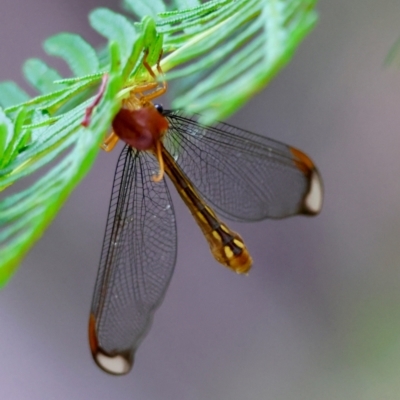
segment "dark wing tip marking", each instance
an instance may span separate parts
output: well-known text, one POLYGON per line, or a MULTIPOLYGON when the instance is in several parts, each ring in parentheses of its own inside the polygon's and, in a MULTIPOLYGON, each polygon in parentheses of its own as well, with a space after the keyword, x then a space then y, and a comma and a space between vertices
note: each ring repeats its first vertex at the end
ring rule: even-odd
POLYGON ((293 147, 289 146, 289 149, 294 157, 294 162, 297 167, 308 179, 308 189, 303 198, 303 201, 300 213, 307 215, 317 215, 321 211, 323 203, 323 186, 322 179, 318 170, 310 158, 303 152, 293 147))
POLYGON ((125 375, 131 370, 134 360, 132 351, 115 352, 114 354, 110 354, 105 351, 99 346, 96 328, 96 321, 95 317, 91 312, 89 320, 89 342, 92 356, 97 365, 104 371, 110 374, 117 375, 125 375))

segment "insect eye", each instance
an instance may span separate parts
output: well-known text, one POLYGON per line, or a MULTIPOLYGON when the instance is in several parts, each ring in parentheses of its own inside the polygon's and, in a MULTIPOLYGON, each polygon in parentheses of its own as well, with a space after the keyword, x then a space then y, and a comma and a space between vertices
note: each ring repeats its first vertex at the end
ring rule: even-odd
POLYGON ((163 114, 163 106, 160 104, 155 104, 154 106, 159 113, 162 114, 163 114))

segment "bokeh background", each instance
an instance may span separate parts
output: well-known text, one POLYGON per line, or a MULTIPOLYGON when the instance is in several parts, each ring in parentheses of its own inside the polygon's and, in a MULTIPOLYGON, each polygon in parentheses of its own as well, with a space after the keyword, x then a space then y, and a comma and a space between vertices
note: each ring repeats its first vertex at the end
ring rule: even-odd
MULTIPOLYGON (((319 167, 325 181, 325 202, 322 214, 316 218, 298 217, 282 221, 266 221, 254 224, 231 224, 247 241, 255 262, 250 277, 240 277, 217 265, 198 229, 177 195, 173 194, 178 221, 179 243, 176 271, 163 305, 158 311, 151 331, 139 350, 133 371, 125 377, 109 377, 94 365, 87 345, 87 320, 100 252, 113 175, 118 151, 108 154, 101 153, 92 171, 78 188, 42 239, 25 260, 12 282, 0 294, 0 399, 135 399, 174 400, 178 399, 259 400, 398 400, 400 396, 400 69, 383 65, 391 46, 400 34, 400 3, 396 0, 321 1, 318 6, 321 17, 317 28, 301 46, 291 64, 259 95, 230 120, 233 124, 297 146, 311 155, 319 167)), ((25 58, 42 55, 41 41, 60 31, 78 32, 95 45, 103 40, 88 27, 87 12, 97 6, 108 6, 118 11, 118 1, 94 0, 2 0, 0 19, 0 80, 13 79, 22 83, 20 68, 25 58)), ((53 65, 64 67, 57 60, 53 65)))

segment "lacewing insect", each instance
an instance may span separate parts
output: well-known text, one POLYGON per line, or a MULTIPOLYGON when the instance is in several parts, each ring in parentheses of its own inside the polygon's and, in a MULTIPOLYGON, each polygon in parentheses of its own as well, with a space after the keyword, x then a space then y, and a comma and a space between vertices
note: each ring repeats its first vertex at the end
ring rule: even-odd
MULTIPOLYGON (((188 116, 180 111, 164 111, 161 106, 152 104, 152 100, 166 91, 166 82, 157 83, 155 74, 147 62, 147 52, 142 61, 154 81, 135 88, 124 101, 112 124, 113 130, 102 147, 109 151, 120 138, 126 143, 119 158, 115 174, 99 269, 94 292, 89 322, 89 342, 94 361, 106 372, 117 375, 126 374, 132 367, 136 350, 149 329, 155 311, 162 301, 173 273, 176 259, 177 235, 174 210, 165 179, 167 175, 186 204, 203 233, 216 260, 239 274, 248 272, 253 261, 241 237, 220 220, 209 204, 222 216, 235 221, 255 221, 267 218, 282 218, 298 214, 315 215, 321 210, 323 194, 322 181, 317 169, 307 155, 291 146, 221 123, 210 127, 199 123, 196 116, 188 116)), ((99 95, 87 112, 83 125, 89 125, 92 110, 99 100, 99 95)), ((158 73, 163 74, 158 62, 158 73)))

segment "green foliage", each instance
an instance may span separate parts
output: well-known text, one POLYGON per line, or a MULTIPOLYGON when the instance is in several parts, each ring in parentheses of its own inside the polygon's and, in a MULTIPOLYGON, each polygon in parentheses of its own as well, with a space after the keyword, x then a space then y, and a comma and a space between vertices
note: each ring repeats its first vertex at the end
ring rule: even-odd
POLYGON ((162 66, 165 71, 177 68, 167 75, 168 80, 179 78, 182 88, 173 104, 174 108, 184 108, 188 111, 203 114, 203 122, 207 123, 228 117, 241 106, 252 96, 263 88, 291 58, 297 46, 314 25, 316 21, 316 15, 313 9, 315 1, 292 0, 288 1, 249 0, 229 1, 219 0, 206 3, 190 10, 160 13, 157 26, 165 36, 165 48, 173 51, 163 61, 162 66), (201 83, 193 87, 192 76, 194 75, 201 83), (188 77, 186 85, 182 77, 188 77))
POLYGON ((144 50, 148 51, 150 64, 154 66, 162 50, 164 55, 161 65, 169 81, 176 80, 176 97, 172 105, 187 111, 202 113, 204 123, 227 117, 263 88, 290 59, 298 45, 316 22, 315 0, 214 0, 203 2, 196 0, 175 0, 175 9, 170 9, 160 0, 123 0, 124 9, 142 18, 140 24, 123 15, 104 8, 95 9, 89 16, 91 26, 108 40, 107 46, 97 51, 79 36, 71 33, 60 33, 44 41, 44 49, 50 55, 63 58, 74 76, 66 79, 40 59, 29 59, 22 68, 26 79, 40 94, 32 99, 13 82, 0 82, 0 139, 0 190, 8 189, 0 200, 0 286, 6 283, 25 254, 47 227, 71 192, 92 166, 101 143, 123 99, 136 84, 150 79, 142 64, 144 50), (108 77, 105 92, 95 109, 88 127, 82 126, 85 111, 92 103, 105 73, 108 77), (39 177, 35 174, 25 188, 12 191, 8 188, 17 181, 40 170, 45 166, 49 166, 39 177))

